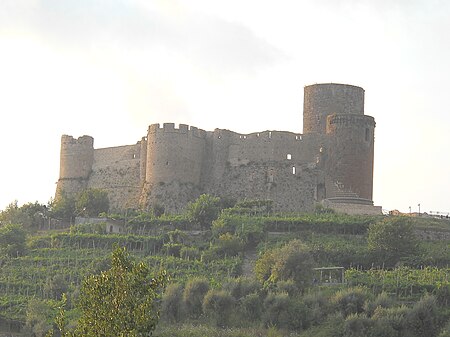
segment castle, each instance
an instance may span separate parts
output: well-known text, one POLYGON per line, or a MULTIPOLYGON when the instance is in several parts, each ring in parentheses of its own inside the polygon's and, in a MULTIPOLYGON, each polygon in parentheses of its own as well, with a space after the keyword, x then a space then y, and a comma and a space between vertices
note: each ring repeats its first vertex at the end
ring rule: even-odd
POLYGON ((272 200, 274 209, 278 211, 307 211, 313 209, 317 201, 358 213, 380 213, 381 209, 373 206, 372 196, 373 190, 374 138, 375 121, 373 117, 364 115, 364 88, 350 85, 328 83, 309 85, 304 88, 303 134, 284 131, 266 131, 244 134, 222 129, 206 131, 180 123, 177 129, 173 123, 155 124, 150 125, 146 136, 135 144, 108 148, 94 149, 92 136, 85 136, 75 139, 71 136, 63 135, 61 140, 60 175, 57 185, 56 198, 63 193, 74 195, 86 188, 99 188, 107 191, 112 209, 147 208, 155 204, 163 205, 168 212, 180 212, 186 204, 204 193, 238 199, 255 199, 272 200))

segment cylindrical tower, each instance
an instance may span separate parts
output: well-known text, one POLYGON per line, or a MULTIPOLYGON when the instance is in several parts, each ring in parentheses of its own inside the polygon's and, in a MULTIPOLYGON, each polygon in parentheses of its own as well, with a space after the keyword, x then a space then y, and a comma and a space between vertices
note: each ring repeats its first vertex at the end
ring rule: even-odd
POLYGON ((178 129, 175 128, 173 123, 164 123, 161 129, 157 123, 149 126, 147 138, 147 155, 146 182, 152 184, 161 184, 176 181, 180 183, 189 183, 195 185, 199 185, 202 171, 203 158, 205 150, 205 144, 206 132, 191 126, 190 128, 186 125, 180 124, 178 129))
POLYGON ((142 137, 141 141, 140 142, 140 181, 141 185, 145 183, 146 176, 147 156, 147 137, 142 137))
POLYGON ((364 90, 360 87, 343 84, 328 83, 326 84, 317 84, 306 86, 304 90, 303 132, 305 134, 315 133, 326 134, 327 116, 334 114, 349 114, 364 115, 364 90))
POLYGON ((82 136, 75 140, 72 136, 64 135, 61 138, 60 165, 60 175, 57 186, 56 197, 60 195, 62 191, 70 195, 78 193, 84 188, 91 172, 94 158, 93 138, 89 136, 82 136))
POLYGON ((370 116, 351 114, 334 114, 327 117, 326 131, 327 137, 327 149, 325 169, 328 177, 328 182, 326 190, 327 198, 338 197, 360 198, 365 199, 372 200, 373 192, 374 137, 374 133, 375 123, 374 118, 370 116))

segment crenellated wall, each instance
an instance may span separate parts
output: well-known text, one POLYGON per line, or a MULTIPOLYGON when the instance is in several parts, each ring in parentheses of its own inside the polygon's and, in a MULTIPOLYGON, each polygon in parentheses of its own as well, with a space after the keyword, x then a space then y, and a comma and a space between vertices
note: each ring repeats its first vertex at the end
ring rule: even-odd
POLYGON ((204 193, 241 199, 272 199, 275 210, 286 211, 302 211, 311 210, 316 202, 331 198, 333 202, 342 201, 370 205, 372 201, 374 140, 375 121, 372 117, 364 115, 364 89, 355 86, 328 83, 305 86, 304 115, 304 134, 273 130, 244 134, 222 129, 207 132, 192 126, 181 124, 177 127, 173 123, 151 124, 145 136, 137 144, 93 150, 93 137, 85 136, 75 139, 70 136, 62 136, 60 177, 57 190, 76 194, 88 187, 105 189, 108 193, 112 210, 129 208, 147 208, 154 204, 163 204, 168 212, 180 212, 187 203, 204 193))

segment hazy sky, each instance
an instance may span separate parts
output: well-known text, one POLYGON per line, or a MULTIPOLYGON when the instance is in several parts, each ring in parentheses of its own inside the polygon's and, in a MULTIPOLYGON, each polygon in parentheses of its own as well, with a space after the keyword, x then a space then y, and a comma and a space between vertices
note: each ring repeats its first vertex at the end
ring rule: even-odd
POLYGON ((450 0, 229 0, 122 0, 0 0, 0 209, 16 199, 21 203, 37 201, 45 203, 53 196, 59 173, 60 138, 62 134, 94 136, 96 148, 136 143, 145 134, 149 124, 168 122, 190 124, 206 130, 224 128, 243 133, 271 130, 302 132, 303 87, 310 84, 328 82, 352 84, 363 87, 366 92, 365 113, 376 118, 374 201, 385 209, 417 210, 420 202, 422 211, 450 211, 450 8, 450 0))

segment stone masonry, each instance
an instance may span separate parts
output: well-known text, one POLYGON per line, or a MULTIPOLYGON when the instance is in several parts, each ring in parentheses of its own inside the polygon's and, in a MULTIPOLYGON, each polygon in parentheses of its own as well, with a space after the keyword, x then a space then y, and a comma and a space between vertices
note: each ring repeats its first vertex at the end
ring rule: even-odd
POLYGON ((61 141, 60 176, 57 186, 56 198, 63 193, 74 195, 86 188, 98 188, 107 190, 112 210, 147 208, 154 204, 163 205, 167 211, 180 212, 186 204, 203 193, 238 199, 268 199, 273 201, 274 209, 280 211, 307 211, 312 209, 316 203, 325 200, 330 203, 372 206, 375 121, 373 117, 364 115, 364 89, 355 86, 329 83, 306 86, 304 92, 303 134, 284 131, 266 131, 244 134, 222 129, 207 131, 183 124, 176 127, 173 123, 155 124, 150 125, 146 136, 135 144, 94 150, 93 137, 85 136, 75 139, 64 134, 61 141))

